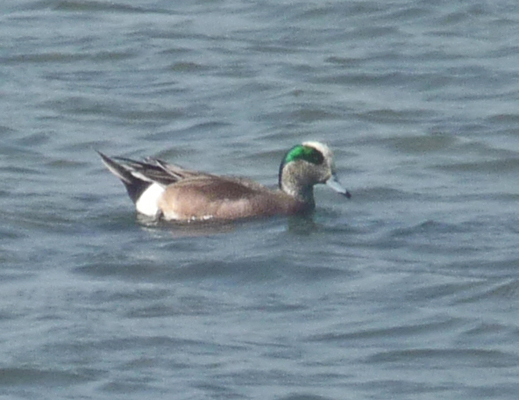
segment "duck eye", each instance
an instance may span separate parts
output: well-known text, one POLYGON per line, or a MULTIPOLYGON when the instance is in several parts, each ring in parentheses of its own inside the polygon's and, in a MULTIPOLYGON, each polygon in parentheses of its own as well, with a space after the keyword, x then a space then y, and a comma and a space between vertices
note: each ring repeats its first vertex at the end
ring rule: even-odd
POLYGON ((288 152, 285 158, 285 164, 294 161, 299 160, 303 160, 313 164, 318 165, 322 164, 324 160, 324 157, 322 153, 316 149, 308 146, 299 145, 296 146, 288 152))

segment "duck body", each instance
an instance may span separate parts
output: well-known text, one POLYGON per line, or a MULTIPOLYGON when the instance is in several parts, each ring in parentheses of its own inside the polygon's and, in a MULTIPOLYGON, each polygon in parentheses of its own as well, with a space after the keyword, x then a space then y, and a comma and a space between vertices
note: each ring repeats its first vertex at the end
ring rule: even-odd
POLYGON ((180 182, 174 185, 168 186, 159 201, 159 207, 167 220, 176 219, 180 220, 191 219, 195 220, 218 219, 228 220, 233 219, 249 218, 257 216, 269 216, 282 214, 289 215, 311 211, 313 207, 299 201, 279 190, 273 191, 264 186, 246 179, 217 177, 202 177, 180 182))
POLYGON ((317 183, 328 183, 337 191, 345 196, 350 197, 349 193, 341 187, 335 177, 331 152, 326 145, 316 142, 307 142, 292 148, 285 156, 279 170, 279 189, 272 190, 263 185, 246 178, 221 176, 190 170, 155 159, 147 159, 145 163, 118 157, 111 158, 99 152, 106 167, 124 183, 130 197, 134 201, 137 212, 156 219, 161 218, 167 220, 184 221, 231 220, 247 218, 302 214, 310 212, 315 208, 313 193, 313 185, 317 183))

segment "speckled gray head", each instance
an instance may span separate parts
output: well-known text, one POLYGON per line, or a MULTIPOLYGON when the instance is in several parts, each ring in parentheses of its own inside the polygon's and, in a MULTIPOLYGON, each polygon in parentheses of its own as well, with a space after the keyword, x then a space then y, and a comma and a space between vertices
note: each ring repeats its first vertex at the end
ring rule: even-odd
POLYGON ((329 147, 323 143, 315 141, 307 141, 290 149, 286 154, 280 166, 279 175, 279 188, 285 192, 293 196, 301 198, 308 202, 313 202, 313 185, 325 183, 335 191, 349 198, 352 196, 342 185, 339 181, 336 174, 333 153, 329 147))

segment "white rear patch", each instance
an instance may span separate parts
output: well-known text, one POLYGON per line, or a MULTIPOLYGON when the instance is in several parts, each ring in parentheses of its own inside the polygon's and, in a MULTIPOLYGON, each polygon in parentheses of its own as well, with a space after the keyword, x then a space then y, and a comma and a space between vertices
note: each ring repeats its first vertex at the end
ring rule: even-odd
POLYGON ((152 217, 156 217, 160 210, 158 206, 158 201, 164 191, 164 187, 157 183, 153 183, 143 192, 139 198, 136 203, 136 210, 140 213, 152 217))

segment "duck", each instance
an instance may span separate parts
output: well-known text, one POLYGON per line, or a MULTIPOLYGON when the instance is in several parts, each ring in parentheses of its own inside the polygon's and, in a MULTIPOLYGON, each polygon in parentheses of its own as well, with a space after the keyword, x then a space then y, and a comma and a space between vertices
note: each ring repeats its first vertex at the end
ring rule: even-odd
POLYGON ((183 168, 156 158, 147 158, 142 162, 122 157, 110 157, 98 151, 102 161, 109 171, 121 180, 135 206, 137 213, 156 220, 176 221, 183 222, 217 220, 226 221, 282 215, 286 216, 311 213, 315 208, 314 184, 326 184, 342 196, 350 199, 351 195, 342 185, 337 178, 332 150, 325 144, 315 141, 308 141, 294 146, 285 153, 279 168, 278 189, 271 189, 248 178, 216 175, 183 168))

